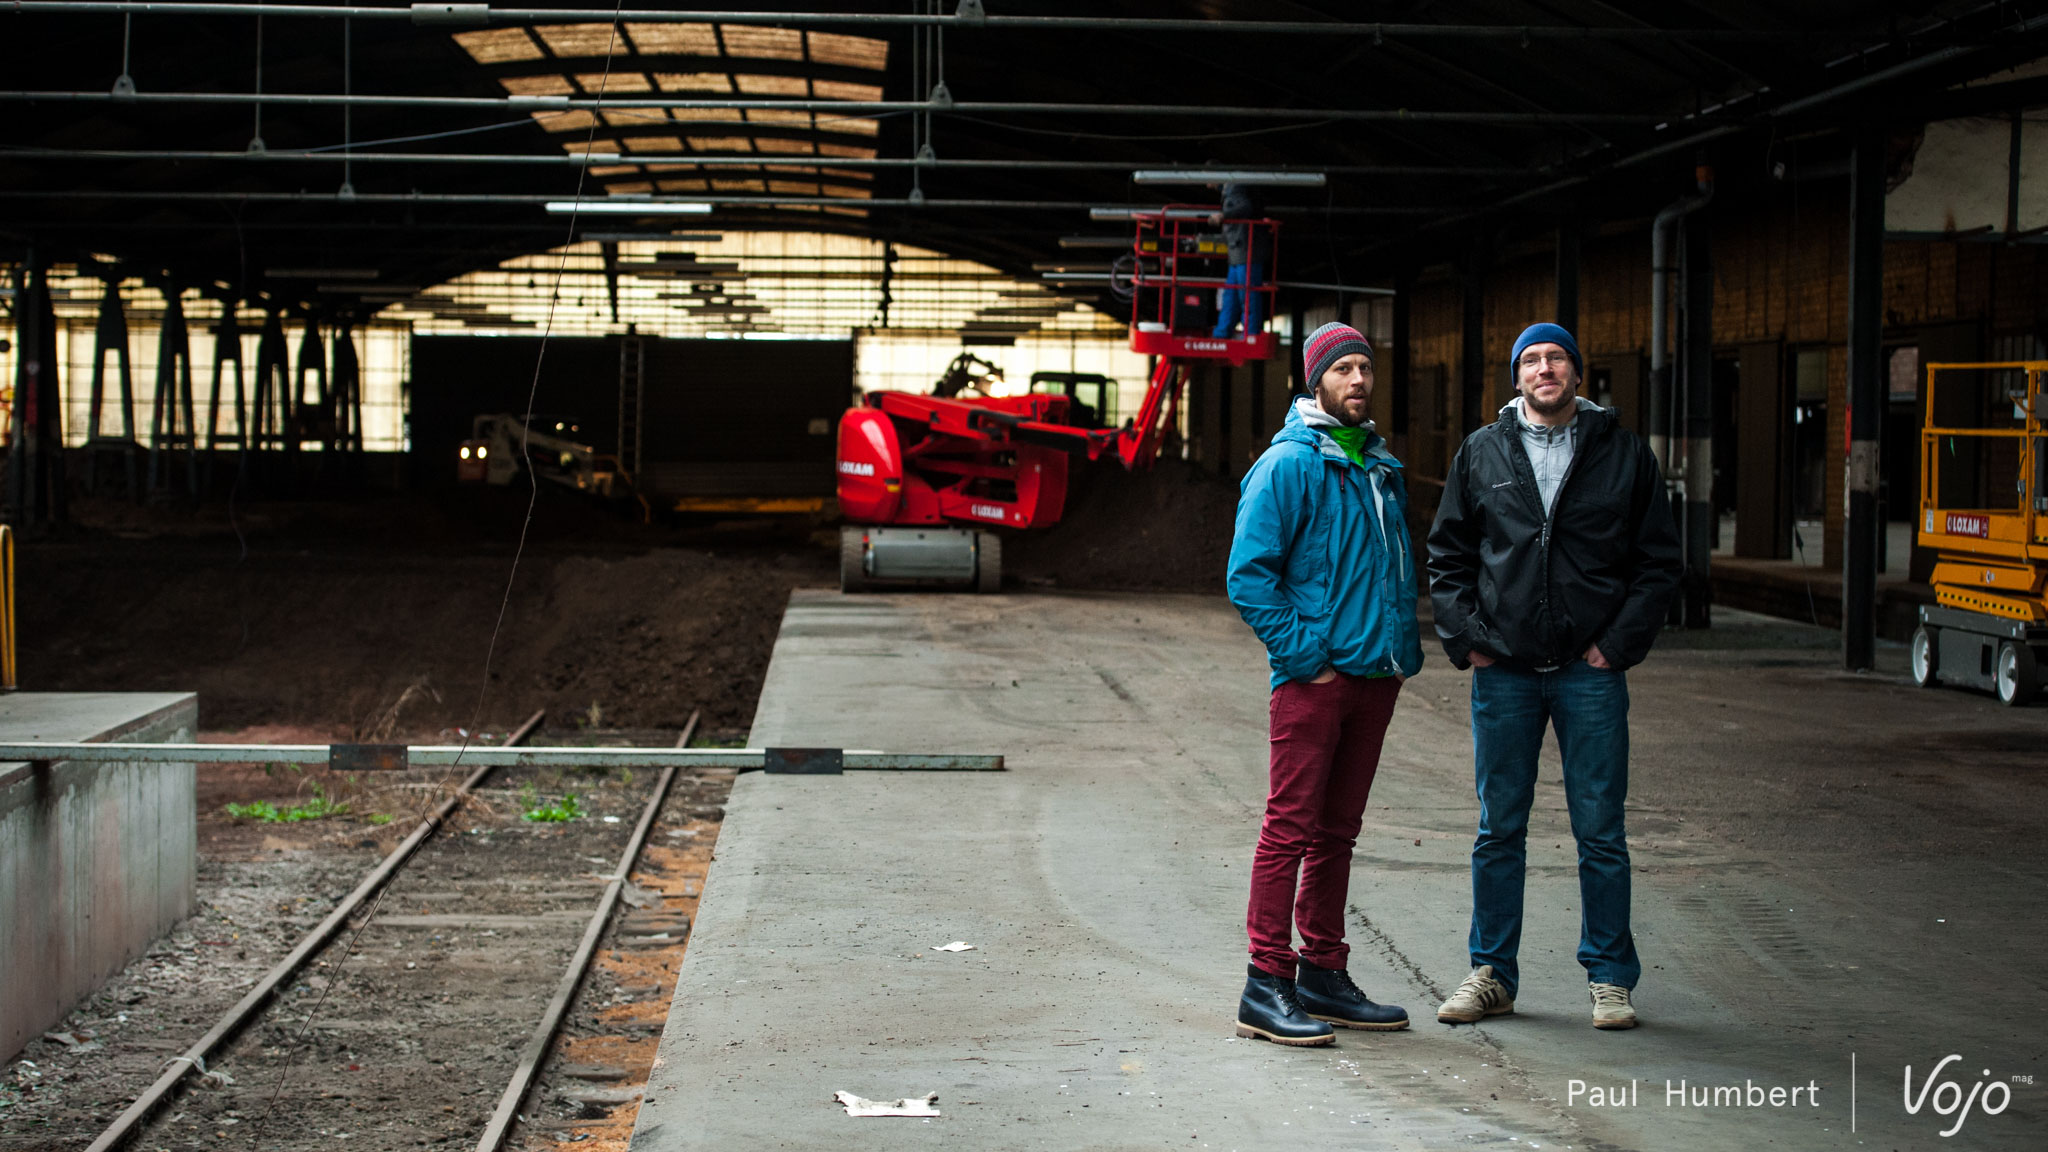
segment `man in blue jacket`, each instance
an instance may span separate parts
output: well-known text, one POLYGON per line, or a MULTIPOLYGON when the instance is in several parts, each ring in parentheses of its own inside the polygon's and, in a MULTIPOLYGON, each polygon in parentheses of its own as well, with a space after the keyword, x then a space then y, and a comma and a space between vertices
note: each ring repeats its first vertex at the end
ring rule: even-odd
POLYGON ((1369 1030, 1406 1029, 1406 1011, 1369 1000, 1348 977, 1344 920, 1352 853, 1401 681, 1420 669, 1416 564, 1411 553, 1401 468, 1367 418, 1374 382, 1372 350, 1362 334, 1335 322, 1312 333, 1303 352, 1310 395, 1297 397, 1283 427, 1242 483, 1227 585, 1231 601, 1267 648, 1272 671, 1269 796, 1254 858, 1247 923, 1251 960, 1238 1018, 1237 1035, 1303 1046, 1333 1043, 1332 1025, 1369 1030))

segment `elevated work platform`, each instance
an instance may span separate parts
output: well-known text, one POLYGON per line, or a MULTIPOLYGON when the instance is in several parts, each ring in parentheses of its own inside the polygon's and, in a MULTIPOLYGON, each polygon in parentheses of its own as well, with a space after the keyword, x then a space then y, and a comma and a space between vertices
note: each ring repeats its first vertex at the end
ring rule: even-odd
MULTIPOLYGON (((1471 1145, 1638 1148, 1926 1146, 1941 1128, 1898 1107, 1900 1070, 1958 1051, 2001 1074, 2031 1068, 2030 1023, 2012 1014, 1953 1013, 1955 998, 1995 997, 2048 939, 2048 866, 2019 850, 2042 815, 2039 789, 2025 778, 2048 721, 1977 697, 1837 674, 1831 634, 1727 610, 1712 635, 1681 635, 1630 678, 1637 708, 1633 828, 1644 1026, 1631 1033, 1596 1033, 1576 948, 1578 888, 1554 754, 1547 752, 1530 838, 1529 918, 1517 1015, 1455 1030, 1434 1022, 1434 1006, 1464 975, 1473 820, 1467 680, 1436 655, 1402 694, 1354 868, 1351 971, 1375 998, 1409 1007, 1412 1032, 1340 1032, 1335 1048, 1289 1049, 1233 1038, 1249 863, 1265 793, 1267 684, 1263 652, 1222 599, 1185 596, 858 596, 798 591, 786 613, 750 742, 1005 754, 1006 773, 743 774, 733 792, 632 1150, 728 1149, 1448 1148, 1471 1145), (1800 1108, 1669 1106, 1666 1083, 1800 1088, 1800 1108), (853 1119, 832 1102, 836 1090, 878 1100, 937 1093, 940 1119, 853 1119), (1588 1086, 1633 1088, 1634 1105, 1589 1107, 1588 1086), (1860 1130, 1850 1134, 1851 1052, 1862 1062, 1860 1130), (1964 767, 1919 738, 1978 749, 1964 767)), ((2015 1088, 2008 1113, 1971 1119, 1972 1147, 2026 1147, 2044 1122, 2042 1093, 2015 1088)))
MULTIPOLYGON (((60 763, 44 766, 0 762, 0 1061, 11 1057, 192 910, 196 877, 195 772, 191 764, 60 763)), ((0 696, 0 741, 160 742, 192 740, 197 728, 197 696, 187 693, 18 693, 0 696)))

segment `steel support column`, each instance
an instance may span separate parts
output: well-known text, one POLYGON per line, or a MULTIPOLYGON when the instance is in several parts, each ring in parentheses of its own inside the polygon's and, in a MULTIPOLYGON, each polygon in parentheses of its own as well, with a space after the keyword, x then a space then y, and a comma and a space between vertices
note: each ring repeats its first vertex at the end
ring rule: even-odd
POLYGON ((331 431, 321 463, 321 471, 337 474, 343 484, 353 486, 360 483, 363 447, 360 361, 354 338, 352 317, 344 316, 333 325, 330 377, 332 387, 330 399, 331 431))
POLYGON ((1461 350, 1459 366, 1460 404, 1460 432, 1467 436, 1490 419, 1486 403, 1484 337, 1484 267, 1488 256, 1483 238, 1474 237, 1468 246, 1460 277, 1461 299, 1461 350))
POLYGON ((283 323, 282 313, 273 309, 267 314, 258 343, 254 400, 251 409, 247 448, 259 452, 285 448, 289 442, 294 420, 290 381, 290 351, 283 323))
POLYGON ((336 451, 359 452, 363 449, 360 358, 354 340, 353 321, 345 318, 334 328, 332 361, 333 401, 335 412, 335 433, 332 446, 336 451))
POLYGON ((148 488, 152 493, 169 486, 172 463, 165 454, 181 452, 185 455, 186 494, 196 496, 199 488, 197 441, 188 329, 182 306, 181 291, 175 283, 166 282, 159 287, 165 301, 165 312, 161 323, 149 453, 148 488))
POLYGON ((291 392, 294 421, 287 442, 287 450, 295 453, 308 442, 327 444, 331 443, 333 415, 331 404, 329 371, 318 318, 309 315, 300 342, 291 392), (315 385, 312 396, 308 397, 308 376, 313 378, 315 385))
POLYGON ((1391 362, 1387 366, 1388 385, 1391 389, 1389 437, 1398 456, 1409 452, 1413 379, 1411 342, 1414 275, 1412 269, 1404 266, 1395 273, 1391 321, 1391 362))
POLYGON ((67 513, 55 316, 47 283, 47 270, 33 250, 17 268, 15 307, 16 378, 7 464, 8 488, 6 506, 9 523, 21 527, 63 522, 67 513))
POLYGON ((1581 232, 1579 219, 1568 215, 1561 219, 1556 230, 1555 297, 1554 322, 1578 336, 1580 280, 1581 232))
POLYGON ((1875 587, 1878 533, 1884 529, 1877 517, 1878 445, 1885 400, 1885 373, 1881 358, 1882 306, 1882 247, 1885 208, 1884 131, 1880 124, 1864 124, 1858 128, 1851 159, 1850 218, 1848 269, 1847 411, 1848 449, 1845 461, 1846 518, 1843 539, 1842 629, 1844 667, 1858 672, 1873 667, 1875 642, 1875 587))
POLYGON ((1717 532, 1712 501, 1713 365, 1713 274, 1708 213, 1696 211, 1682 222, 1679 369, 1682 395, 1679 407, 1683 457, 1684 497, 1679 517, 1685 566, 1681 586, 1681 624, 1687 628, 1710 627, 1711 577, 1710 558, 1717 532))
POLYGON ((127 499, 138 499, 141 494, 138 471, 140 444, 136 437, 133 380, 129 344, 129 331, 116 275, 109 272, 95 327, 95 347, 84 455, 86 491, 98 494, 98 461, 103 454, 112 453, 122 457, 127 499), (106 360, 111 352, 117 359, 117 378, 120 425, 118 436, 104 433, 106 360))
POLYGON ((236 448, 239 457, 245 460, 250 442, 249 431, 250 415, 236 299, 229 296, 222 299, 222 316, 214 328, 215 338, 207 423, 207 446, 210 453, 228 445, 236 448), (222 387, 224 370, 229 363, 233 364, 232 432, 221 432, 222 387))

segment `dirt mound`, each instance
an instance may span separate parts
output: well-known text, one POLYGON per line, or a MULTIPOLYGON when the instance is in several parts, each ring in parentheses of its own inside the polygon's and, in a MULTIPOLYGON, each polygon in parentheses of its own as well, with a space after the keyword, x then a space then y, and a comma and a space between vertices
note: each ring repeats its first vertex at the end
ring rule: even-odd
POLYGON ((1064 519, 1050 530, 1005 540, 1005 568, 1020 584, 1074 588, 1222 592, 1238 496, 1237 485, 1179 460, 1160 460, 1152 470, 1127 474, 1117 462, 1104 460, 1074 470, 1064 519))
POLYGON ((556 724, 680 728, 692 709, 702 709, 705 733, 745 733, 790 589, 833 582, 831 550, 785 531, 717 536, 627 523, 545 501, 506 599, 521 498, 481 510, 411 501, 245 509, 238 516, 239 539, 214 510, 204 517, 160 518, 147 534, 125 518, 116 529, 75 529, 63 538, 25 542, 20 549, 20 681, 29 690, 197 690, 207 729, 308 724, 358 739, 429 739, 472 723, 500 732, 542 707, 556 724))

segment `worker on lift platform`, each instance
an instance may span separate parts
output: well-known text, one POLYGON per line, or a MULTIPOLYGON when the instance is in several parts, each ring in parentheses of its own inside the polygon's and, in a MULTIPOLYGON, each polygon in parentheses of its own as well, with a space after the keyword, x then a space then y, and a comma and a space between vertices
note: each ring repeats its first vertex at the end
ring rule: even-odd
POLYGON ((1212 335, 1218 338, 1230 338, 1243 320, 1245 337, 1255 336, 1262 330, 1267 293, 1253 290, 1266 282, 1264 266, 1271 256, 1267 239, 1252 228, 1251 221, 1263 216, 1264 208, 1249 187, 1235 183, 1225 183, 1221 190, 1223 226, 1228 262, 1225 287, 1220 290, 1217 319, 1212 335))

